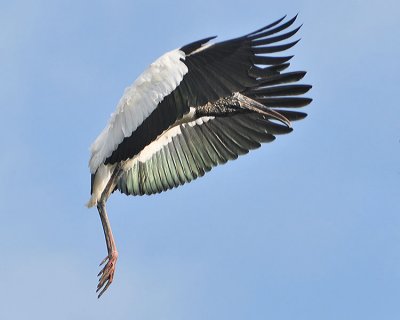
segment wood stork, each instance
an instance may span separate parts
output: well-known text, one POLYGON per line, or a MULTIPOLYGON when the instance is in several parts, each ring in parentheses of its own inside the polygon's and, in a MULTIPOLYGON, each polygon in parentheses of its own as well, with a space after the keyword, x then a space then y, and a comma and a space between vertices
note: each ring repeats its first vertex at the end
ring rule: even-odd
POLYGON ((124 93, 106 127, 91 146, 91 155, 89 163, 91 174, 91 196, 87 207, 97 206, 104 231, 108 254, 99 266, 105 265, 99 274, 98 292, 100 297, 113 281, 118 254, 106 211, 106 202, 112 192, 116 190, 128 195, 151 195, 177 187, 202 176, 216 166, 236 158, 252 149, 260 147, 260 143, 274 141, 275 135, 292 132, 291 121, 305 118, 305 113, 286 109, 302 107, 310 103, 312 99, 301 96, 310 89, 310 85, 292 84, 303 78, 306 72, 283 72, 289 65, 290 56, 269 56, 274 53, 289 49, 299 41, 276 44, 293 36, 300 28, 288 29, 295 22, 296 16, 285 23, 284 17, 247 35, 214 44, 209 42, 213 37, 203 39, 166 53, 148 67, 124 93))

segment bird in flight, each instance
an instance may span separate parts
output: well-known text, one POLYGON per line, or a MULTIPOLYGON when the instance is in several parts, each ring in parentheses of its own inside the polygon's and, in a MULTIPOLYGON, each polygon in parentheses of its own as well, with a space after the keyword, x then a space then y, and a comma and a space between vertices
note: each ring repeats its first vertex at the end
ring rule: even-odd
POLYGON ((105 267, 99 272, 98 298, 104 293, 113 281, 118 254, 106 209, 106 201, 116 189, 127 195, 149 195, 175 188, 202 176, 213 168, 259 147, 261 143, 274 141, 276 135, 292 132, 291 121, 302 119, 307 115, 292 109, 308 105, 312 99, 303 96, 312 86, 298 83, 307 73, 303 71, 288 72, 290 56, 277 56, 273 55, 293 47, 299 40, 287 42, 301 27, 291 28, 296 17, 285 22, 285 17, 244 36, 221 42, 211 43, 212 37, 203 39, 166 53, 150 65, 125 91, 107 125, 91 146, 91 155, 89 163, 91 175, 91 196, 87 207, 97 206, 104 232, 108 253, 100 265, 105 267))

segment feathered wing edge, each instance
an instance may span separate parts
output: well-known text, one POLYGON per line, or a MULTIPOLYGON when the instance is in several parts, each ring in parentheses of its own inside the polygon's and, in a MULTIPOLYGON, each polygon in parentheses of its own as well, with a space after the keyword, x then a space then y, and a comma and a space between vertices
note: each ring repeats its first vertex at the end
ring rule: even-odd
POLYGON ((246 113, 225 117, 204 117, 190 123, 182 124, 174 128, 167 142, 143 162, 140 156, 134 162, 133 166, 123 175, 118 184, 118 190, 128 195, 150 195, 171 189, 192 181, 203 175, 214 167, 224 163, 259 147, 261 143, 274 141, 276 135, 288 133, 293 130, 282 124, 272 121, 264 115, 259 113, 246 113))

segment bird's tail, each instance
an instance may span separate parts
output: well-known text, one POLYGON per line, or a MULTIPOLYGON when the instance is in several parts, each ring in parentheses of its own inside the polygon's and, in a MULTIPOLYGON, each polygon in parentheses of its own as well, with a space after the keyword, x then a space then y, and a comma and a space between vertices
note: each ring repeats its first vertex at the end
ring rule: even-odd
POLYGON ((92 194, 91 198, 89 200, 86 204, 86 207, 89 208, 93 207, 93 206, 97 205, 97 196, 93 194, 92 194))

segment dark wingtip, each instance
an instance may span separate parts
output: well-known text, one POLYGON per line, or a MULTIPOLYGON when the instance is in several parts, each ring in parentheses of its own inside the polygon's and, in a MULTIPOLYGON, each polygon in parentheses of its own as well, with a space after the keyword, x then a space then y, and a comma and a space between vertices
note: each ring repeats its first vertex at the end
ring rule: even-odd
POLYGON ((180 50, 181 50, 187 55, 193 52, 198 49, 203 45, 210 41, 211 40, 216 38, 218 36, 211 36, 188 44, 180 48, 180 50))
POLYGON ((291 121, 298 121, 303 119, 307 117, 307 114, 303 112, 287 110, 279 110, 280 113, 291 121))
POLYGON ((284 16, 277 21, 281 22, 285 19, 287 18, 287 14, 284 14, 286 15, 282 15, 284 16))
POLYGON ((288 15, 284 15, 283 17, 265 26, 250 33, 245 36, 246 37, 248 37, 256 34, 263 31, 271 28, 277 25, 283 21, 287 16, 288 15))
POLYGON ((296 20, 298 15, 297 14, 287 22, 288 26, 292 25, 296 20))

